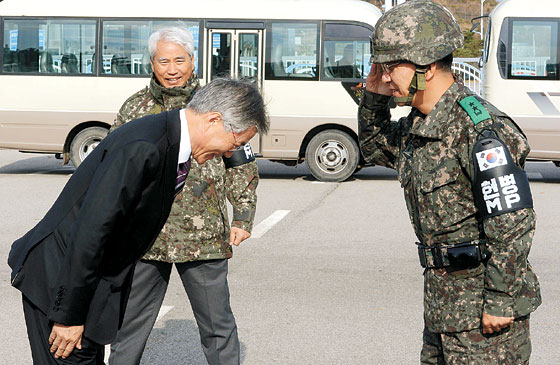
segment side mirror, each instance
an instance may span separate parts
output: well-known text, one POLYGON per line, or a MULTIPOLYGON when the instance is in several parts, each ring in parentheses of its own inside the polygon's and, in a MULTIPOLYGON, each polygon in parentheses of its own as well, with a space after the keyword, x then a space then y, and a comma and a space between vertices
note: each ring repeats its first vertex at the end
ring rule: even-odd
POLYGON ((470 32, 479 33, 481 32, 475 32, 475 31, 480 25, 480 23, 473 23, 472 28, 471 26, 470 32))
POLYGON ((471 22, 472 26, 470 30, 470 32, 472 32, 476 34, 480 34, 482 38, 484 36, 481 31, 477 31, 476 29, 478 29, 481 25, 481 24, 484 20, 482 19, 490 17, 488 16, 490 15, 481 15, 483 16, 478 16, 471 19, 471 22), (474 21, 479 21, 477 22, 474 21))

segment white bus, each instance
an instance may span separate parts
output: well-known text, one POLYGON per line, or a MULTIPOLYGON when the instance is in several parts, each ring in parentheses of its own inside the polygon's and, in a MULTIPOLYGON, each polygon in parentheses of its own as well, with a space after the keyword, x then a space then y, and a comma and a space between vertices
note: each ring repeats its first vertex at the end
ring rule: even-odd
POLYGON ((552 161, 560 167, 560 46, 560 0, 504 0, 489 14, 489 22, 486 33, 484 51, 481 58, 483 86, 482 93, 485 98, 512 117, 527 135, 532 150, 528 158, 535 160, 552 161))
POLYGON ((375 6, 360 0, 212 0, 198 1, 168 0, 162 3, 143 0, 125 1, 101 0, 86 4, 80 1, 2 0, 0 4, 0 32, 3 37, 3 51, 0 55, 0 147, 30 152, 54 153, 77 166, 105 135, 122 103, 136 91, 147 85, 151 73, 147 44, 148 36, 159 27, 182 24, 190 28, 195 38, 195 55, 196 71, 203 84, 217 77, 251 78, 262 88, 271 118, 271 128, 268 136, 258 136, 251 142, 256 154, 263 158, 294 165, 305 160, 314 176, 322 181, 341 181, 349 177, 360 164, 360 155, 357 142, 357 93, 353 88, 369 73, 370 35, 381 13, 375 6))

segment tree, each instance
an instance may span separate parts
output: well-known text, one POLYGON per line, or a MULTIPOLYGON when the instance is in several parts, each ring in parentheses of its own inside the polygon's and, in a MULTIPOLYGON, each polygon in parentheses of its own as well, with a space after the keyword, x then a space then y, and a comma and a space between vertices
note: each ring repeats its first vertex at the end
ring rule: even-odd
POLYGON ((481 53, 483 47, 483 43, 481 39, 473 33, 468 30, 464 30, 463 33, 465 39, 463 48, 459 49, 454 52, 454 57, 469 58, 475 57, 479 57, 481 53))

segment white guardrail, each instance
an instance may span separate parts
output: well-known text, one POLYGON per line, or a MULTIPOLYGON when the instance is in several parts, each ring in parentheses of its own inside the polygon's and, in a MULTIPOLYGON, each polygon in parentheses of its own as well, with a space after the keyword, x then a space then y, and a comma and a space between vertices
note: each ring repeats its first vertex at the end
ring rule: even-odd
POLYGON ((452 70, 460 76, 464 80, 464 84, 475 93, 478 95, 481 95, 481 70, 472 64, 478 65, 479 58, 455 58, 452 65, 452 70))

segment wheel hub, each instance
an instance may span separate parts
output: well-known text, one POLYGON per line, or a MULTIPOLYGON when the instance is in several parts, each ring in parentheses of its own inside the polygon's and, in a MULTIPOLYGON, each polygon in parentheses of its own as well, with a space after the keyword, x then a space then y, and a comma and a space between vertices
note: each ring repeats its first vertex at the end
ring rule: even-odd
POLYGON ((80 151, 80 159, 83 161, 97 146, 101 141, 101 139, 97 138, 89 138, 83 142, 79 151, 80 151))
POLYGON ((330 173, 335 173, 341 170, 345 167, 348 160, 348 152, 344 145, 337 141, 332 140, 324 142, 317 150, 316 155, 320 168, 324 171, 330 173))
POLYGON ((337 154, 331 151, 327 153, 326 158, 330 161, 335 161, 337 158, 337 154))

